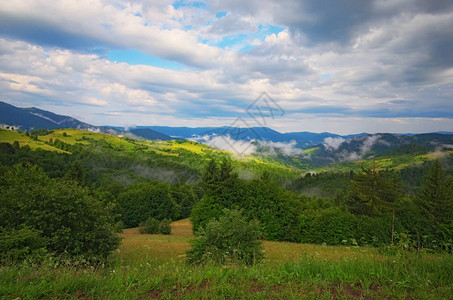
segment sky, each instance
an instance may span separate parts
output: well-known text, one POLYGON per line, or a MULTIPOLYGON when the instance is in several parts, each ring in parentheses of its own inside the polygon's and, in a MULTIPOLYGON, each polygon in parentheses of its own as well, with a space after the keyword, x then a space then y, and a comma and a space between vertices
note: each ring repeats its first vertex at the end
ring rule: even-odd
POLYGON ((0 2, 0 101, 21 107, 35 107, 70 116, 94 125, 136 126, 141 125, 184 126, 230 126, 240 121, 245 126, 267 126, 281 132, 307 131, 346 134, 364 132, 372 133, 385 132, 415 133, 453 130, 453 0, 286 0, 282 1, 254 0, 171 1, 167 0, 16 0, 0 2))

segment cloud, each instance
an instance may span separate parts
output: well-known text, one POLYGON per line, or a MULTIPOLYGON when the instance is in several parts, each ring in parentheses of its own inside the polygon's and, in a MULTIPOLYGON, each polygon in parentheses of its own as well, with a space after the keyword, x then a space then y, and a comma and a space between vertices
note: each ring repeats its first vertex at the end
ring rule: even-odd
POLYGON ((221 36, 253 32, 258 30, 257 26, 252 22, 246 18, 228 13, 226 15, 214 21, 207 31, 208 33, 221 36))
POLYGON ((207 139, 204 143, 210 146, 219 150, 227 151, 231 152, 236 155, 241 156, 246 155, 250 155, 256 152, 256 147, 251 141, 247 141, 237 140, 232 139, 230 135, 226 135, 224 136, 212 136, 207 139))
POLYGON ((286 156, 295 156, 303 154, 301 149, 296 147, 297 142, 293 140, 287 143, 283 142, 262 141, 258 141, 259 145, 264 148, 264 152, 272 156, 276 156, 277 155, 277 151, 286 156))
POLYGON ((371 150, 374 145, 380 141, 381 135, 377 134, 378 135, 371 135, 366 137, 362 144, 360 148, 361 154, 363 154, 371 150))
POLYGON ((275 156, 279 153, 286 156, 296 156, 302 154, 302 150, 296 147, 296 141, 291 141, 287 143, 283 142, 277 142, 258 140, 235 140, 229 135, 221 135, 211 134, 213 135, 195 136, 189 139, 190 140, 202 143, 219 150, 229 151, 236 155, 242 156, 243 155, 263 154, 275 156))
POLYGON ((157 14, 149 14, 149 10, 144 9, 142 5, 132 6, 127 1, 109 2, 82 0, 75 4, 68 1, 55 2, 50 1, 25 0, 20 2, 0 5, 0 34, 10 38, 19 39, 43 46, 53 46, 80 51, 93 51, 97 48, 102 49, 110 48, 121 49, 127 49, 134 48, 148 54, 189 65, 201 67, 211 64, 215 61, 221 52, 218 48, 198 42, 196 34, 177 26, 173 26, 177 23, 163 21, 177 17, 174 12, 162 9, 157 11, 161 18, 156 21, 146 18, 157 14), (168 25, 174 25, 170 28, 164 28, 168 25), (142 13, 148 17, 143 17, 142 13))
POLYGON ((327 151, 339 150, 337 149, 342 145, 345 140, 344 138, 338 137, 336 138, 328 137, 324 139, 323 144, 327 151))
POLYGON ((268 0, 191 2, 187 1, 98 0, 60 1, 23 0, 0 4, 0 100, 19 106, 38 106, 62 113, 76 110, 90 123, 183 125, 192 124, 226 125, 242 114, 251 102, 265 90, 285 111, 285 119, 278 120, 281 131, 331 131, 340 133, 397 131, 414 132, 446 130, 452 127, 453 113, 453 51, 453 5, 452 1, 394 0, 380 0, 353 2, 347 0, 320 2, 305 0, 289 0, 278 2, 268 0), (133 65, 109 61, 107 53, 112 50, 130 50, 162 60, 177 62, 185 67, 182 71, 142 64, 133 65), (223 17, 216 17, 217 12, 225 12, 223 17))

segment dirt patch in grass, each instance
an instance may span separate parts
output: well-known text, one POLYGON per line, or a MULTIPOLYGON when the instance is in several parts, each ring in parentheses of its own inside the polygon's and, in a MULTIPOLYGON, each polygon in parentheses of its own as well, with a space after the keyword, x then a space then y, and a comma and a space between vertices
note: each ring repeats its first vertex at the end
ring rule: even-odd
POLYGON ((253 280, 250 285, 247 289, 250 293, 256 293, 264 291, 266 288, 266 286, 262 284, 259 284, 257 280, 253 280))
POLYGON ((203 281, 199 284, 192 284, 186 287, 180 286, 170 292, 174 296, 181 296, 197 291, 205 291, 210 285, 210 284, 207 280, 203 281))
POLYGON ((93 298, 86 295, 85 294, 83 291, 79 291, 73 296, 77 299, 82 299, 86 300, 91 299, 93 298))
POLYGON ((161 298, 162 291, 160 290, 154 290, 150 291, 147 295, 148 298, 158 299, 161 298))

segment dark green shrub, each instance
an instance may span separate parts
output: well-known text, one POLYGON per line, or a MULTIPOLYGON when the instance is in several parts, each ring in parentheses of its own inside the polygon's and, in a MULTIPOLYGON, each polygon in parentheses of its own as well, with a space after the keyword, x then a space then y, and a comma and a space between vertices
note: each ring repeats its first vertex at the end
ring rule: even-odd
POLYGON ((159 233, 166 235, 170 235, 171 233, 172 228, 171 227, 171 221, 167 219, 165 219, 161 221, 159 225, 159 233))
POLYGON ((201 228, 197 231, 196 236, 192 242, 192 249, 186 252, 190 263, 201 263, 213 262, 221 264, 234 263, 244 263, 250 265, 260 261, 263 257, 263 252, 261 243, 258 239, 260 235, 259 223, 257 220, 249 221, 241 215, 241 211, 224 209, 223 214, 218 220, 214 219, 208 222, 206 226, 201 228))
POLYGON ((52 252, 74 256, 83 256, 88 259, 103 259, 119 246, 120 239, 113 231, 113 218, 111 205, 103 203, 92 196, 88 189, 64 180, 50 179, 42 170, 35 167, 25 167, 17 165, 0 177, 0 184, 2 188, 0 195, 0 226, 12 230, 17 230, 25 226, 41 232, 41 236, 48 240, 47 249, 52 252))
POLYGON ((354 244, 353 240, 356 234, 357 222, 357 217, 348 212, 337 207, 331 207, 316 212, 312 211, 302 215, 299 217, 301 236, 301 242, 308 243, 315 243, 319 244, 324 243, 331 245, 350 244, 354 244))
POLYGON ((28 227, 24 227, 19 229, 0 229, 0 262, 22 260, 28 257, 33 257, 38 258, 46 253, 46 248, 48 241, 46 238, 41 236, 41 231, 28 227))
POLYGON ((114 232, 118 233, 122 233, 123 231, 124 225, 123 221, 119 220, 121 221, 117 221, 119 222, 115 223, 114 228, 114 232))
MULTIPOLYGON (((358 220, 356 238, 359 245, 368 245, 378 247, 391 244, 392 230, 392 214, 388 213, 377 217, 357 216, 358 220)), ((395 232, 403 232, 404 230, 401 226, 399 222, 398 218, 396 218, 395 223, 395 232)))
POLYGON ((150 217, 146 221, 143 225, 139 227, 139 232, 143 234, 155 234, 159 233, 159 229, 160 223, 159 221, 155 219, 150 217))
POLYGON ((119 194, 117 199, 118 209, 124 223, 128 227, 137 227, 141 222, 146 221, 150 216, 160 220, 165 218, 170 219, 176 219, 179 214, 179 206, 173 201, 169 184, 153 181, 150 182, 140 183, 129 186, 127 189, 119 194))

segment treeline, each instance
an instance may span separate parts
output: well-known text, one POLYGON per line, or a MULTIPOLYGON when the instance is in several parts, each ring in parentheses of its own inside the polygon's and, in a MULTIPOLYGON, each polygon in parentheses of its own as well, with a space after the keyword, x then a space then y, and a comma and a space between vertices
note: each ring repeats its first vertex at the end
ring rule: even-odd
POLYGON ((398 173, 383 170, 376 164, 359 172, 308 175, 295 181, 293 170, 263 164, 232 161, 228 154, 212 152, 199 154, 183 149, 171 150, 179 155, 162 155, 132 140, 133 150, 127 150, 106 141, 84 138, 85 144, 79 143, 72 145, 59 140, 49 140, 48 144, 71 153, 60 153, 22 147, 17 143, 0 143, 0 180, 2 189, 0 199, 0 237, 3 251, 9 257, 19 257, 44 250, 61 254, 105 257, 119 245, 112 232, 115 227, 136 227, 148 220, 163 222, 190 217, 195 232, 212 220, 220 218, 226 209, 239 209, 248 220, 258 219, 263 239, 315 243, 382 246, 394 243, 407 247, 451 251, 453 230, 452 178, 446 175, 439 162, 432 163, 428 173, 427 168, 405 169, 398 173), (324 197, 310 196, 298 192, 303 188, 307 190, 317 188, 324 191, 324 197), (408 190, 401 178, 413 180, 420 188, 408 190), (238 172, 255 172, 246 181, 238 172))
MULTIPOLYGON (((298 193, 302 193, 311 196, 334 199, 340 197, 345 194, 354 177, 362 171, 360 168, 359 170, 341 171, 333 171, 317 173, 307 173, 292 181, 287 187, 290 190, 298 193)), ((387 174, 395 174, 402 185, 404 193, 413 196, 417 194, 421 186, 423 181, 429 170, 434 164, 433 159, 422 163, 407 166, 403 168, 395 169, 391 170, 383 167, 381 171, 387 174)), ((442 157, 441 162, 444 167, 447 176, 453 176, 453 155, 442 157)))
POLYGON ((217 219, 221 216, 223 209, 242 209, 244 215, 251 219, 256 219, 261 223, 263 238, 270 240, 281 240, 311 243, 325 243, 331 245, 363 245, 380 246, 394 244, 409 248, 422 248, 452 251, 453 225, 453 178, 446 176, 439 162, 434 163, 422 182, 422 186, 413 197, 405 193, 403 185, 397 173, 380 170, 376 164, 355 174, 351 173, 342 175, 342 179, 349 178, 349 183, 343 193, 339 193, 331 199, 307 196, 288 191, 276 184, 265 174, 259 179, 248 181, 240 180, 226 159, 219 163, 212 159, 208 164, 202 178, 202 183, 205 193, 203 197, 193 208, 191 218, 195 232, 205 225, 213 218, 217 219))

